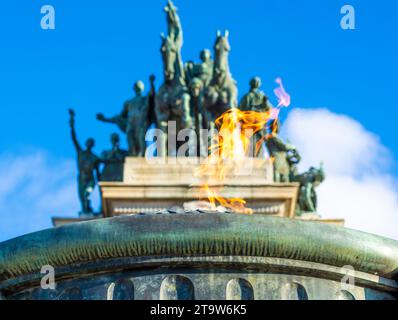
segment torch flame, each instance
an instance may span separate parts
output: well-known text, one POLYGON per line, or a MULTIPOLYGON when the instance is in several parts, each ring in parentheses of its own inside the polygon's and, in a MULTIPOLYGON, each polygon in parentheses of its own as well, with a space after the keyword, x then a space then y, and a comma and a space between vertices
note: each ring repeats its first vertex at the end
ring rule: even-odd
MULTIPOLYGON (((217 204, 236 212, 249 214, 253 213, 251 209, 245 207, 246 201, 240 198, 225 198, 221 196, 221 192, 225 183, 226 178, 233 173, 235 169, 240 167, 248 158, 252 145, 253 135, 263 129, 267 123, 271 118, 271 112, 242 111, 238 109, 230 109, 216 119, 215 124, 219 131, 212 137, 213 142, 210 148, 210 154, 204 163, 198 168, 197 175, 205 180, 202 185, 201 190, 207 197, 211 205, 212 209, 216 209, 217 204)), ((256 145, 256 153, 259 148, 256 145)))
MULTIPOLYGON (((213 137, 208 156, 194 174, 198 177, 202 179, 202 184, 200 189, 202 197, 206 196, 213 210, 219 205, 239 213, 249 214, 253 213, 252 209, 245 207, 246 201, 241 198, 226 198, 221 195, 227 177, 234 173, 235 170, 246 163, 249 159, 257 154, 262 144, 267 137, 264 134, 255 144, 254 154, 252 154, 254 135, 264 129, 267 129, 267 123, 278 118, 280 108, 290 106, 290 96, 283 87, 281 79, 279 78, 275 80, 280 86, 273 91, 278 99, 278 106, 269 110, 264 112, 250 111, 244 111, 234 108, 227 111, 215 120, 215 125, 217 130, 213 137)), ((270 130, 274 133, 276 125, 274 121, 270 130)))

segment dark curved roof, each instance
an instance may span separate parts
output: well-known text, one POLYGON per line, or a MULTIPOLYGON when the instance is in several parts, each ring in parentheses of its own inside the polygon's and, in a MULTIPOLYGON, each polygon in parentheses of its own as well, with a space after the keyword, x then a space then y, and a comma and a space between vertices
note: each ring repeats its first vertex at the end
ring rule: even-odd
POLYGON ((55 267, 77 263, 121 257, 174 255, 179 256, 198 256, 209 255, 275 257, 320 263, 340 267, 349 264, 359 271, 375 274, 389 278, 396 278, 398 271, 398 241, 349 229, 316 222, 300 221, 277 217, 211 212, 204 213, 196 212, 129 215, 71 224, 29 234, 0 243, 0 281, 39 271, 42 265, 50 264, 55 267))

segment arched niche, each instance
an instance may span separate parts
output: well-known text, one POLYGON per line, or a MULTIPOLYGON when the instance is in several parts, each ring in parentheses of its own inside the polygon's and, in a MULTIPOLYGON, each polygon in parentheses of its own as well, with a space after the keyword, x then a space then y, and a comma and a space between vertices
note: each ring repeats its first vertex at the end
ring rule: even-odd
POLYGON ((236 278, 238 279, 231 279, 228 283, 226 289, 226 299, 229 300, 254 300, 254 294, 252 285, 246 280, 241 278, 236 278))
POLYGON ((194 300, 194 286, 190 279, 186 277, 178 275, 170 275, 165 278, 162 282, 160 289, 160 300, 194 300))
POLYGON ((281 299, 284 300, 308 300, 308 295, 306 290, 303 285, 300 284, 295 282, 290 282, 285 284, 284 284, 281 289, 281 299))
POLYGON ((134 283, 129 279, 123 279, 112 283, 109 285, 107 295, 107 300, 134 300, 134 283))
POLYGON ((349 292, 350 291, 344 290, 340 290, 336 295, 336 300, 355 300, 355 299, 354 295, 349 292))

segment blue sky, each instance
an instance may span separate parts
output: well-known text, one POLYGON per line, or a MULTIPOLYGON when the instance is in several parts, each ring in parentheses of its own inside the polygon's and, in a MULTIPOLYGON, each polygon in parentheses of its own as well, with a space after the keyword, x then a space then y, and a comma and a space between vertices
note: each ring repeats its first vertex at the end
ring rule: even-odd
MULTIPOLYGON (((82 140, 92 135, 97 141, 96 149, 97 153, 109 147, 109 135, 117 128, 97 122, 94 115, 99 112, 111 115, 119 112, 124 101, 132 95, 132 86, 135 80, 143 79, 148 87, 148 75, 154 73, 157 77, 157 87, 162 83, 162 67, 159 49, 161 32, 166 30, 165 16, 163 12, 164 0, 127 1, 27 0, 2 1, 0 11, 0 148, 1 154, 16 154, 38 149, 49 153, 49 162, 53 164, 60 159, 74 159, 75 153, 69 135, 67 107, 76 109, 78 137, 82 140), (56 14, 56 30, 41 30, 41 5, 53 4, 56 14)), ((398 153, 398 144, 395 132, 397 111, 395 97, 398 69, 397 19, 398 5, 397 1, 358 1, 280 0, 276 1, 256 0, 203 0, 199 1, 175 0, 182 22, 184 36, 183 61, 197 59, 201 48, 212 48, 217 29, 229 29, 232 49, 230 56, 231 71, 238 84, 240 95, 247 90, 250 77, 258 74, 263 80, 263 90, 274 100, 275 77, 282 77, 286 89, 292 96, 292 108, 312 108, 325 107, 337 114, 345 114, 379 137, 380 141, 390 152, 393 160, 389 162, 389 175, 397 176, 398 170, 394 160, 398 153), (340 8, 347 3, 356 8, 356 30, 343 31, 340 27, 340 8)), ((8 209, 2 208, 0 214, 4 218, 8 209)), ((287 111, 281 116, 286 118, 287 111)))

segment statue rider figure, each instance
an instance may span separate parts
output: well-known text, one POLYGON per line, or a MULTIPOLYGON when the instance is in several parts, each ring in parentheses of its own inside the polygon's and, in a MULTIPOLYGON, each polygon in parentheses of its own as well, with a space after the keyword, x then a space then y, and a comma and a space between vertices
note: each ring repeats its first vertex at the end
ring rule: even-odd
POLYGON ((193 62, 188 62, 186 66, 186 71, 187 81, 189 85, 193 78, 197 78, 201 80, 202 84, 203 90, 209 85, 211 80, 212 80, 214 63, 211 57, 211 53, 209 49, 203 49, 200 54, 201 63, 196 64, 193 62))
POLYGON ((249 92, 244 95, 241 99, 239 103, 239 109, 243 111, 249 111, 249 110, 261 112, 265 112, 269 111, 272 107, 268 99, 268 98, 260 88, 262 83, 261 82, 261 78, 256 76, 251 79, 249 83, 250 87, 249 92))
MULTIPOLYGON (((269 101, 268 98, 260 88, 261 86, 261 78, 256 76, 251 79, 249 83, 250 87, 249 92, 244 95, 241 99, 239 103, 239 109, 242 111, 248 111, 267 112, 271 110, 272 106, 269 101)), ((261 157, 263 157, 265 153, 265 148, 264 139, 266 135, 266 126, 264 128, 256 133, 253 138, 254 140, 252 148, 252 154, 261 157)))

